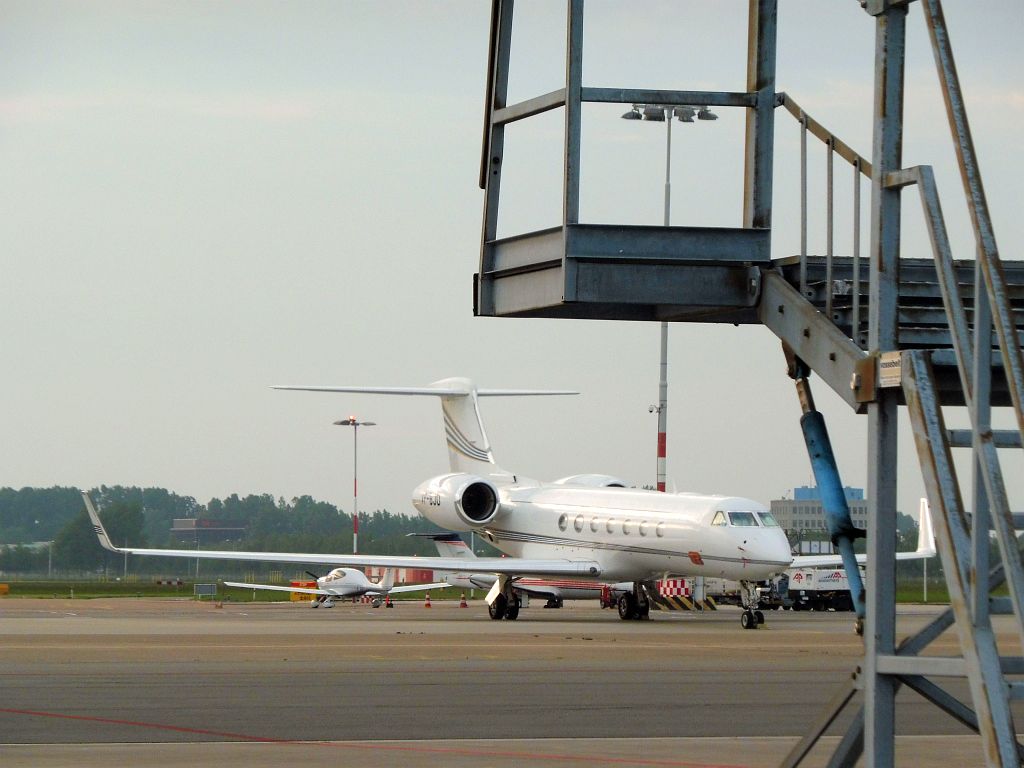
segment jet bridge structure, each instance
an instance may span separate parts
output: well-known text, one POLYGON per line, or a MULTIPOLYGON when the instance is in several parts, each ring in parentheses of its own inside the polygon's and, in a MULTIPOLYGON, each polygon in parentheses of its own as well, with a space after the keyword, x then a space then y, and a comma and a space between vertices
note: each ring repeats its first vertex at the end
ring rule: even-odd
POLYGON ((1024 697, 1024 658, 999 647, 991 617, 1008 614, 1018 655, 1024 640, 1024 570, 997 448, 1021 447, 1024 430, 1024 369, 1020 341, 1024 267, 999 257, 940 0, 861 0, 866 22, 875 26, 873 144, 870 159, 861 156, 775 87, 777 0, 749 0, 746 87, 737 92, 675 91, 582 85, 584 0, 568 0, 565 87, 518 103, 506 103, 514 0, 493 0, 480 186, 485 190, 480 266, 474 281, 474 312, 482 316, 761 323, 868 423, 869 558, 863 660, 814 728, 783 762, 797 766, 845 706, 857 708, 828 765, 853 765, 862 753, 867 767, 894 764, 896 693, 904 685, 979 734, 984 764, 1009 767, 1022 761, 1010 702, 1024 697), (741 227, 625 226, 580 222, 581 105, 593 102, 744 109, 746 117, 741 227), (975 238, 975 258, 954 260, 931 167, 902 165, 905 42, 907 21, 927 25, 975 238), (920 632, 896 645, 895 588, 897 415, 902 406, 909 412, 952 605, 920 632), (499 238, 497 234, 505 127, 552 109, 564 113, 564 167, 561 226, 499 238), (770 250, 775 119, 794 121, 801 137, 801 253, 776 256, 770 250), (824 255, 807 252, 807 141, 822 142, 827 154, 827 246, 824 255), (833 248, 835 163, 852 174, 854 222, 861 222, 861 184, 868 186, 869 241, 862 258, 857 225, 848 255, 833 248), (914 190, 930 237, 931 252, 901 258, 901 216, 915 208, 914 190), (947 629, 960 639, 960 656, 922 656, 930 643, 947 629), (973 477, 964 491, 951 458, 955 448, 973 451, 973 477), (946 429, 943 407, 966 406, 970 430, 946 429), (1013 409, 1017 430, 992 430, 992 408, 1013 409), (949 677, 966 679, 970 698, 961 701, 942 685, 949 677), (990 562, 989 541, 993 530, 999 555, 990 562), (1009 597, 992 596, 1005 583, 1009 597))

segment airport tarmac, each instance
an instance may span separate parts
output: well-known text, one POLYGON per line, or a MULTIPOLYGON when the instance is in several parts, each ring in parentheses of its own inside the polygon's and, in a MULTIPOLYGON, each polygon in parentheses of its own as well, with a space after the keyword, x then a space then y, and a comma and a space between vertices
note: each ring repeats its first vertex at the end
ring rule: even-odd
MULTIPOLYGON (((159 599, 49 600, 0 598, 0 765, 5 766, 221 766, 487 766, 558 765, 757 766, 777 764, 856 667, 862 642, 852 631, 851 614, 768 612, 766 625, 757 631, 742 631, 736 608, 703 614, 657 613, 648 622, 624 622, 594 603, 570 604, 560 610, 526 607, 517 622, 491 622, 481 601, 461 610, 456 601, 434 601, 432 608, 405 601, 392 609, 346 604, 327 610, 289 603, 217 603, 159 599)), ((956 722, 907 691, 900 692, 898 756, 901 764, 970 765, 980 762, 979 740, 956 722)), ((923 625, 938 609, 908 605, 899 609, 901 634, 923 625)), ((955 654, 956 640, 947 633, 930 652, 955 654)), ((807 765, 824 765, 824 750, 807 765)), ((1003 652, 1017 653, 1006 636, 1003 652)))

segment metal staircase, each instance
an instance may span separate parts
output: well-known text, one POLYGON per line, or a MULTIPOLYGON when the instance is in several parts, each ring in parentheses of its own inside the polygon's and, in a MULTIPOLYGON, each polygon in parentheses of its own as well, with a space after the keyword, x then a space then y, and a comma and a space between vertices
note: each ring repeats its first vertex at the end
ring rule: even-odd
POLYGON ((583 86, 583 0, 567 0, 566 86, 514 105, 506 102, 513 10, 513 0, 493 0, 488 85, 480 181, 485 193, 480 268, 474 279, 474 312, 483 316, 622 319, 765 324, 792 354, 868 420, 867 446, 869 518, 864 662, 783 764, 797 766, 841 711, 863 691, 862 703, 828 765, 853 765, 862 753, 868 767, 894 764, 896 692, 906 685, 978 733, 987 766, 1018 766, 1024 753, 1017 741, 1010 702, 1023 696, 1024 658, 1000 650, 992 615, 1012 616, 1014 640, 1024 646, 1024 567, 996 448, 1024 445, 1024 367, 1019 340, 1024 321, 1024 266, 999 259, 939 0, 860 0, 876 29, 872 160, 865 159, 775 88, 776 0, 749 0, 746 88, 738 92, 672 91, 583 86), (745 109, 747 115, 741 228, 615 226, 579 221, 582 104, 590 102, 745 109), (976 239, 976 260, 953 260, 931 167, 902 167, 904 72, 907 10, 920 4, 931 40, 976 239), (899 406, 908 407, 952 604, 923 630, 897 645, 895 598, 897 419, 899 406), (505 127, 556 108, 565 111, 562 225, 500 239, 496 237, 505 127), (792 114, 801 129, 801 254, 770 259, 775 111, 792 114), (826 254, 810 256, 807 246, 807 140, 813 136, 827 149, 826 254), (838 159, 852 168, 854 221, 851 256, 837 256, 834 246, 834 161, 838 159), (902 192, 917 188, 931 243, 932 258, 900 258, 902 192), (962 491, 951 456, 957 446, 973 450, 974 471, 969 495, 962 491), (960 639, 960 657, 920 656, 933 640, 951 628, 960 639), (870 182, 870 258, 860 259, 861 183, 870 182), (947 430, 943 406, 967 406, 971 430, 947 430), (1013 407, 1018 430, 992 431, 991 407, 1013 407), (971 701, 959 701, 937 682, 949 677, 966 677, 971 701), (989 543, 994 529, 1000 561, 990 564, 989 543), (1005 583, 1010 597, 992 596, 1005 583))
MULTIPOLYGON (((898 300, 899 324, 899 343, 901 349, 952 349, 952 340, 934 259, 918 258, 901 258, 898 300)), ((853 267, 851 257, 833 257, 832 322, 861 348, 866 350, 868 331, 864 309, 870 297, 865 289, 857 296, 853 292, 853 267), (853 325, 854 304, 859 300, 861 309, 856 330, 853 325)), ((826 279, 826 257, 812 256, 807 259, 807 290, 805 296, 816 310, 824 314, 828 289, 826 279)), ((1018 331, 1024 327, 1024 262, 1010 262, 1003 265, 1008 287, 1007 295, 1018 331)), ((974 322, 975 261, 953 262, 954 279, 960 290, 966 321, 972 327, 974 322)), ((799 288, 800 256, 773 261, 773 265, 794 288, 799 288)), ((866 288, 868 281, 867 264, 860 264, 860 285, 866 288)))

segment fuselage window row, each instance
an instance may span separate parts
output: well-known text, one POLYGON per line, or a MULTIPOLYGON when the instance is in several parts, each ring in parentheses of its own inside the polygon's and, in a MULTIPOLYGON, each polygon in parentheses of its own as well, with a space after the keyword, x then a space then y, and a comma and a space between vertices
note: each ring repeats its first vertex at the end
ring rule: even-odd
MULTIPOLYGON (((613 518, 604 519, 599 517, 589 518, 589 527, 591 532, 596 533, 600 532, 603 524, 608 534, 613 534, 616 530, 618 521, 613 518)), ((583 515, 577 515, 573 521, 573 529, 579 533, 583 531, 587 521, 583 515)), ((649 533, 651 523, 643 519, 637 526, 637 530, 640 536, 646 537, 649 533)), ((632 519, 621 520, 621 530, 624 535, 631 535, 634 523, 632 519)), ((563 532, 567 530, 569 518, 567 513, 562 513, 558 520, 558 529, 563 532)), ((665 536, 665 522, 659 522, 655 527, 655 534, 659 539, 665 536)))

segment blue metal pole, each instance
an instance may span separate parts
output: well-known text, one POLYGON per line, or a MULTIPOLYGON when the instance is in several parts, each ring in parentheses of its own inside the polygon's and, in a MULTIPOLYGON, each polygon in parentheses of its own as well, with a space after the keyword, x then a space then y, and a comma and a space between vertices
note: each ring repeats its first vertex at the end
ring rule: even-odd
POLYGON ((840 477, 823 417, 820 412, 813 410, 804 413, 800 421, 817 487, 820 493, 826 522, 833 543, 839 550, 849 582, 852 601, 858 618, 863 619, 865 615, 865 593, 853 546, 854 539, 863 536, 863 531, 853 525, 840 477))

